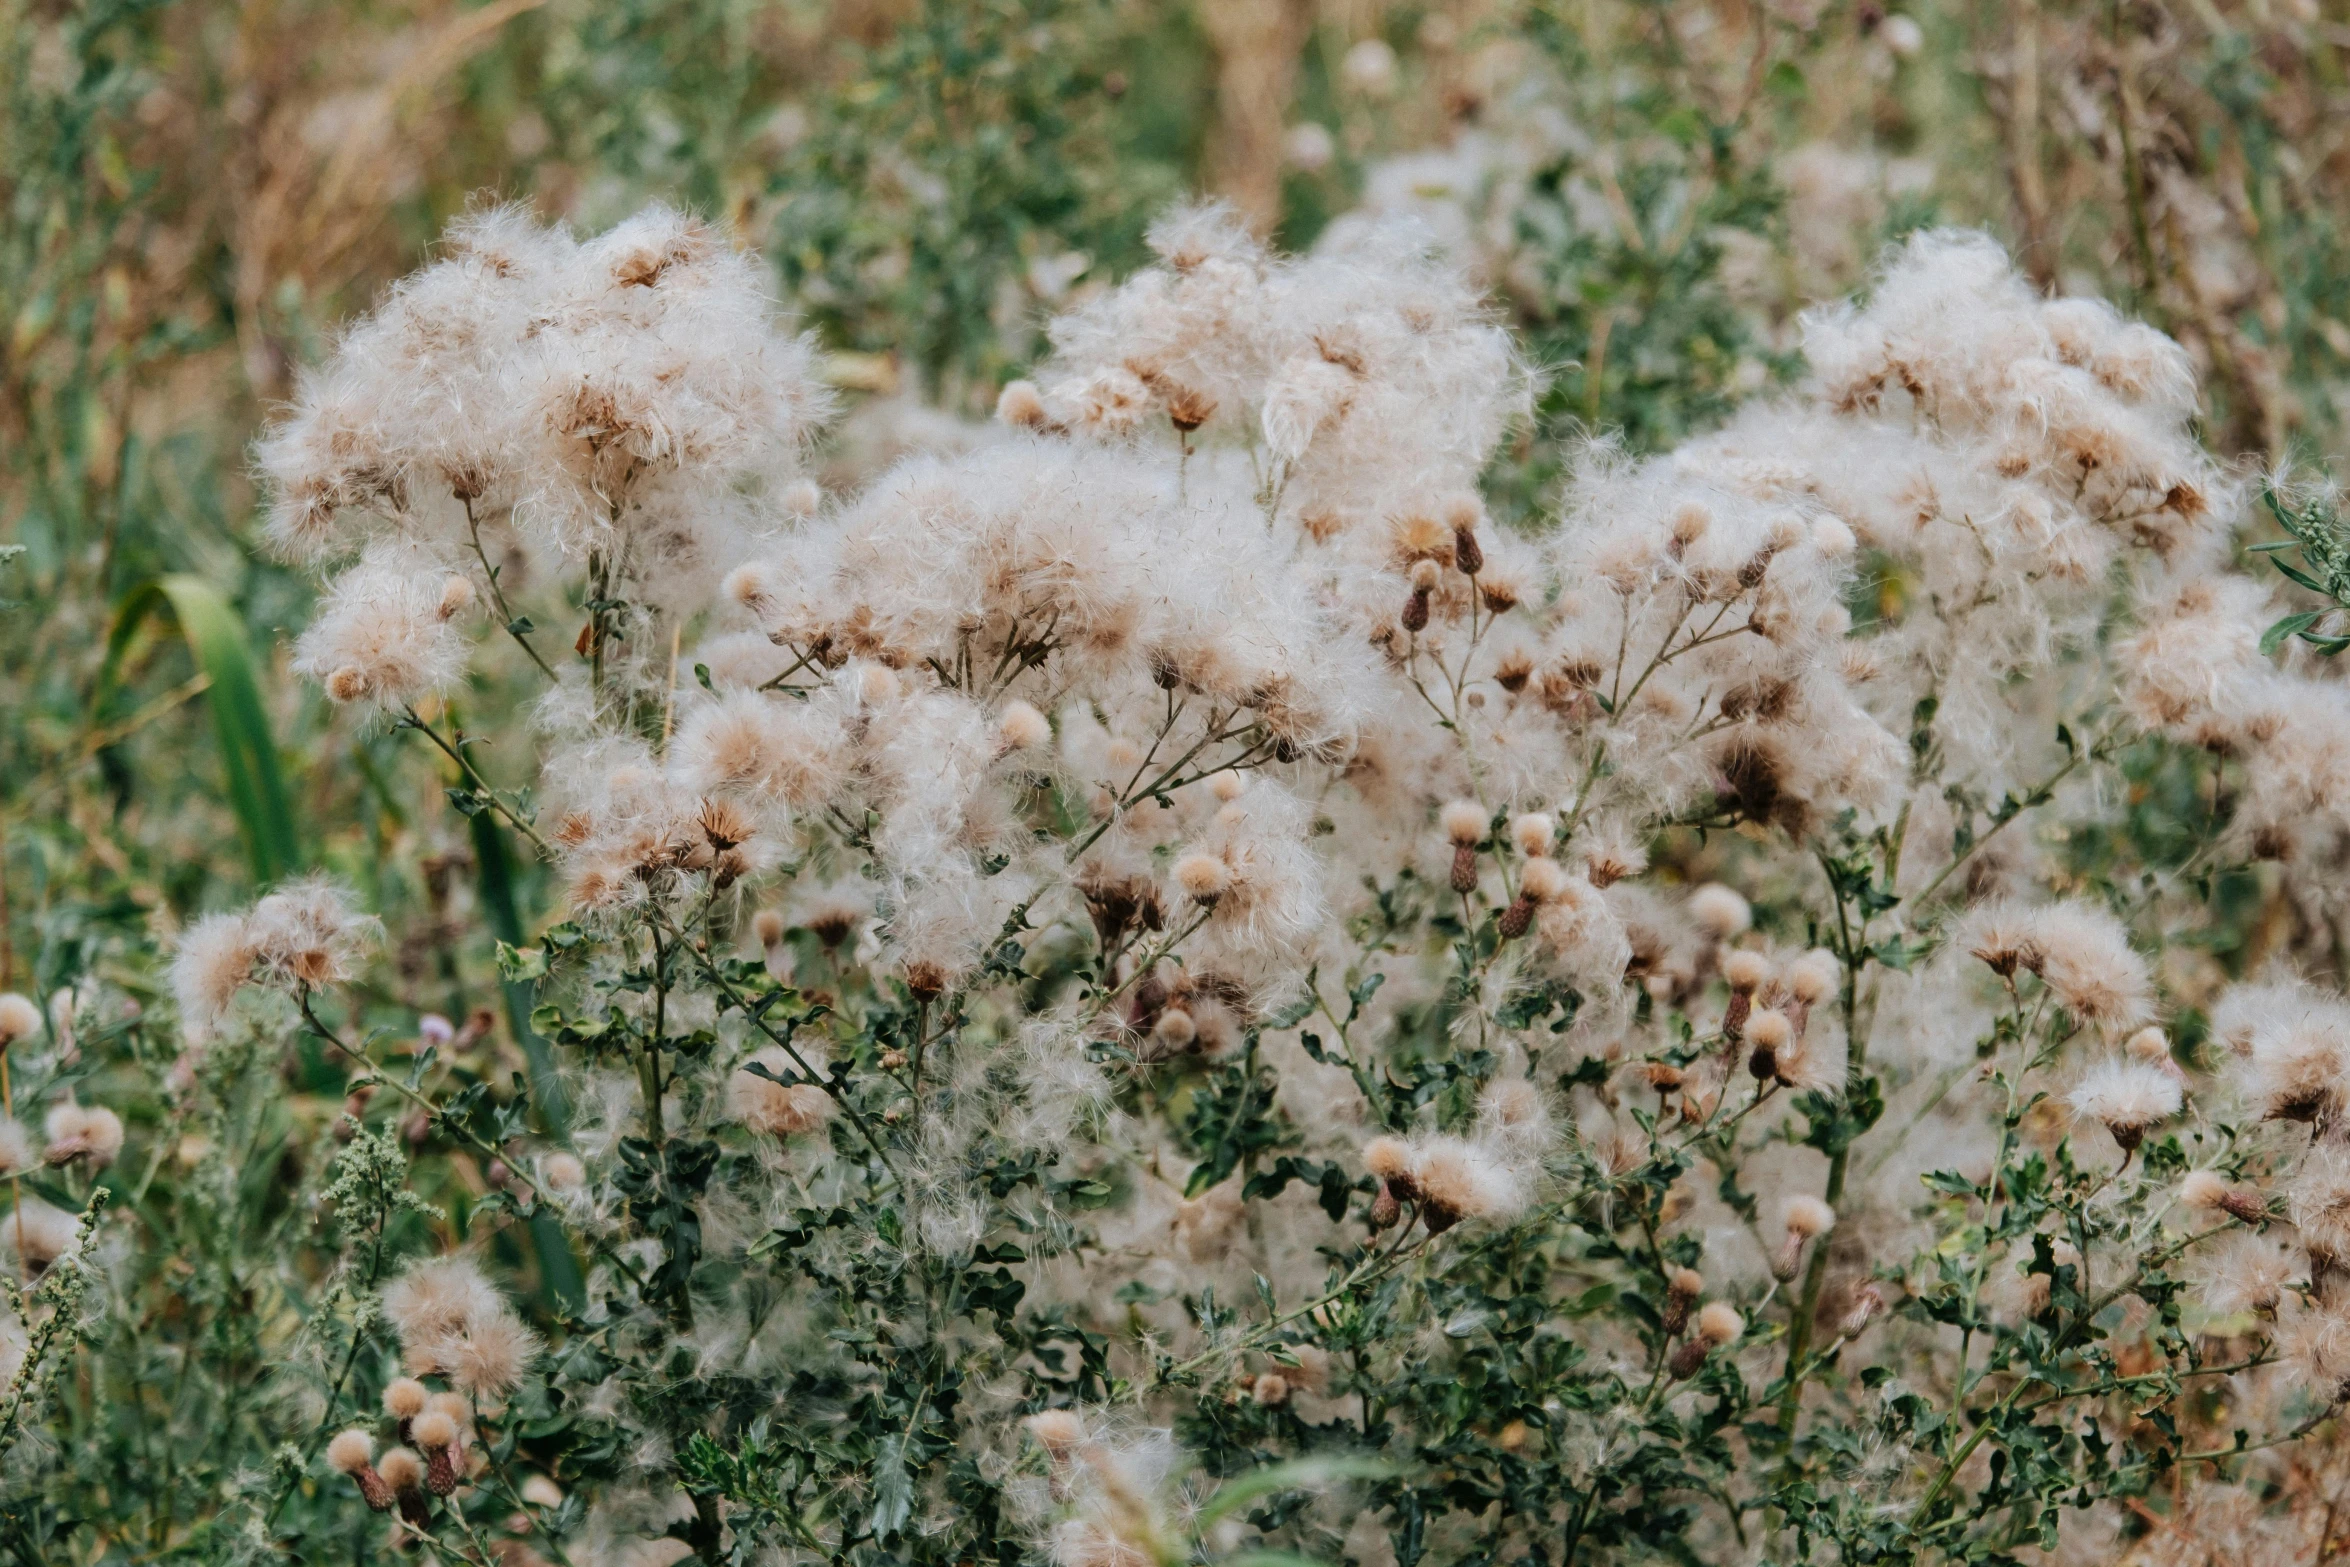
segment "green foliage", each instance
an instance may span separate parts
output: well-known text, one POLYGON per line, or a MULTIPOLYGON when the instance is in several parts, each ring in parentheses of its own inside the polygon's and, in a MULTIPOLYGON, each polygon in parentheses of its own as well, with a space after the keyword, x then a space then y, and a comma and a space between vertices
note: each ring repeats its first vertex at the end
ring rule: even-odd
POLYGON ((2350 648, 2350 637, 2325 632, 2321 627, 2337 617, 2339 608, 2350 607, 2350 536, 2330 496, 2313 495, 2293 503, 2272 487, 2265 487, 2262 496, 2273 517, 2289 536, 2285 540, 2252 546, 2256 553, 2267 553, 2278 571, 2298 586, 2332 600, 2337 609, 2295 612, 2278 619, 2262 634, 2260 649, 2264 656, 2271 655, 2289 639, 2298 638, 2323 656, 2333 657, 2350 648), (2284 558, 2284 551, 2296 552, 2301 559, 2298 567, 2284 558))
POLYGON ((134 588, 118 603, 99 680, 98 717, 105 718, 121 660, 148 615, 166 611, 177 623, 207 684, 229 800, 236 815, 256 883, 284 880, 301 866, 301 854, 270 723, 261 703, 260 688, 242 620, 216 589, 201 579, 183 574, 170 576, 134 588))
POLYGON ((949 406, 987 397, 1010 369, 1039 355, 1044 308, 1081 275, 1121 275, 1140 258, 1143 224, 1180 189, 1176 169, 1120 154, 1118 52, 1128 21, 1102 0, 990 0, 977 4, 922 0, 909 18, 855 63, 769 177, 775 208, 770 247, 787 289, 831 340, 859 351, 900 355, 926 393, 949 406))
MULTIPOLYGON (((901 389, 966 414, 1041 353, 1047 310, 1137 261, 1147 219, 1199 178, 1216 61, 1192 16, 1103 0, 921 0, 879 16, 711 0, 529 8, 394 110, 447 125, 446 155, 368 189, 372 261, 311 277, 258 234, 276 200, 330 214, 227 110, 283 106, 338 60, 381 53, 371 12, 311 48, 194 6, 102 1, 0 13, 0 369, 8 544, 0 547, 0 986, 64 1000, 75 1049, 17 1049, 15 1101, 122 1105, 130 1150, 115 1168, 26 1171, 20 1186, 113 1248, 0 1286, 35 1332, 0 1395, 0 1560, 95 1563, 392 1560, 383 1520, 316 1459, 335 1428, 369 1420, 401 1363, 381 1292, 411 1258, 465 1249, 511 1281, 548 1353, 479 1427, 483 1475, 427 1512, 441 1560, 563 1559, 593 1527, 673 1536, 711 1564, 804 1555, 859 1567, 1033 1563, 1068 1476, 1016 1424, 1035 1411, 1083 1409, 1174 1430, 1195 1501, 1163 1529, 1164 1565, 1358 1560, 1375 1533, 1399 1562, 2020 1559, 2086 1506, 2165 1500, 2255 1442, 2210 1434, 2212 1384, 2268 1356, 2184 1294, 2203 1230, 2163 1205, 2184 1170, 2242 1167, 2238 1127, 2151 1138, 2119 1172, 2043 1137, 2072 1021, 2025 977, 1941 1091, 1982 1072, 2004 1103, 1992 1162, 1938 1171, 1895 1201, 1919 1242, 1836 1264, 1896 1304, 1858 1329, 1816 1246, 1796 1274, 1738 1297, 1746 1336, 1676 1369, 1692 1338, 1670 1271, 1706 1260, 1674 1218, 1699 1189, 1762 1241, 1772 1210, 1747 1161, 1799 1156, 1857 1191, 1927 1116, 1865 1035, 1871 987, 1934 961, 1979 852, 2038 831, 2076 773, 2114 791, 2116 813, 2035 842, 2079 889, 2129 911, 2157 908, 2180 952, 2249 973, 2295 916, 2260 865, 2232 863, 2232 763, 2069 708, 2063 771, 2004 791, 1948 787, 1952 860, 1904 879, 1901 835, 1830 824, 1805 845, 1818 876, 1761 913, 1774 940, 1825 944, 1841 966, 1850 1073, 1762 1135, 1764 1087, 1688 1123, 1620 1061, 1566 1052, 1596 998, 1561 980, 1484 992, 1499 936, 1410 869, 1380 883, 1348 957, 1212 1063, 1123 1062, 1113 1113, 1181 1153, 1165 1198, 1328 1221, 1301 1263, 1238 1224, 1239 1291, 1183 1261, 1092 1300, 1065 1295, 1162 1176, 1140 1150, 1020 1143, 1005 1125, 1036 1090, 995 1059, 1040 998, 1102 997, 1116 964, 1015 916, 969 991, 925 1004, 803 928, 791 984, 741 950, 738 909, 672 906, 629 934, 559 923, 521 768, 523 692, 485 674, 462 697, 486 740, 330 735, 272 650, 305 617, 303 590, 255 549, 243 451, 284 370, 478 187, 593 215, 658 193, 761 241, 848 390, 901 389), (1510 1224, 1375 1229, 1380 1182, 1316 1151, 1282 1094, 1297 1057, 1352 1080, 1368 1131, 1474 1127, 1509 1040, 1547 1094, 1623 1108, 1628 1147, 1561 1139, 1536 1206, 1510 1224), (183 1060, 162 968, 172 936, 206 909, 312 863, 358 882, 392 931, 387 964, 339 996, 248 998, 204 1055, 183 1060), (794 1154, 724 1122, 721 1053, 740 1039, 803 1053, 753 1079, 820 1090, 833 1112, 794 1154), (1894 1327, 1962 1346, 1945 1381, 1857 1347, 1894 1327), (1382 1008, 1376 959, 1410 953, 1439 973, 1431 1002, 1382 1008), (982 1097, 1000 1124, 939 1162, 921 1127, 982 1097), (585 1186, 559 1188, 546 1163, 575 1139, 610 1156, 585 1186)), ((1662 8, 1534 6, 1497 22, 1545 71, 1474 109, 1503 133, 1523 91, 1572 117, 1511 199, 1494 289, 1546 379, 1534 426, 1490 478, 1496 513, 1542 527, 1575 432, 1658 451, 1797 373, 1782 297, 1759 307, 1730 277, 1742 255, 1791 247, 1784 154, 1841 115, 1909 144, 1998 145, 1966 16, 1922 6, 1930 50, 1838 103, 1858 14, 1763 30, 1717 73, 1662 8)), ((2186 89, 2225 112, 2160 144, 2188 182, 2227 183, 2258 236, 2260 282, 2201 320, 2170 232, 2128 222, 2140 184, 2077 203, 2065 260, 2167 317, 2214 359, 2220 423, 2267 452, 2335 428, 2349 284, 2331 187, 2300 173, 2292 94, 2312 69, 2240 17, 2216 12, 2153 96, 2175 131, 2186 89), (2270 354, 2293 401, 2264 411, 2260 357, 2270 354)), ((1332 167, 1287 172, 1283 233, 1310 238, 1411 127, 1470 123, 1348 87, 1335 22, 1307 44, 1295 111, 1339 127, 1332 167)), ((2279 570, 2328 604, 2279 619, 2262 647, 2350 648, 2350 542, 2332 501, 2271 495, 2279 570)), ((1877 216, 1856 253, 1940 211, 2005 224, 2010 173, 1985 163, 1877 216)), ((1653 846, 1671 878, 1722 875, 1755 827, 1719 801, 1653 846)), ((1712 1003, 1659 991, 1638 1004, 1676 1040, 1659 1067, 1725 1048, 1712 1003)), ((1397 9, 1381 23, 1410 83, 1462 78, 1431 18, 1397 9)), ((1855 617, 1898 624, 1905 584, 1863 574, 1855 617)), ((1939 780, 1938 714, 1922 704, 1910 739, 1919 779, 1939 780)), ((2284 1410, 2283 1441, 2326 1416, 2316 1394, 2284 1410)), ((2330 933, 2298 932, 2294 956, 2332 963, 2330 933)))

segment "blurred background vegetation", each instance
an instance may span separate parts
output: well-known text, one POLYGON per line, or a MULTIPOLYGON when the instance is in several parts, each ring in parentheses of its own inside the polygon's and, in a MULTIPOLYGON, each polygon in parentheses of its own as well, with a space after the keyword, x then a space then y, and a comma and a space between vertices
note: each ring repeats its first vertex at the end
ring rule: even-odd
MULTIPOLYGON (((1538 414, 1492 476, 1497 508, 1528 520, 1553 490, 1565 441, 1595 431, 1653 450, 1797 373, 1795 315, 1858 284, 1882 240, 1932 221, 1987 226, 2051 289, 2100 293, 2180 337, 2205 369, 2211 442, 2246 465, 2320 465, 2340 450, 2350 341, 2350 13, 2309 0, 1904 1, 1382 0, 246 0, 0 1, 0 986, 50 997, 91 981, 151 998, 156 954, 185 921, 295 867, 338 871, 385 917, 397 963, 377 1001, 389 1026, 501 1004, 488 944, 536 927, 543 890, 490 824, 449 807, 437 755, 404 736, 343 727, 283 668, 309 589, 258 550, 248 444, 303 365, 469 203, 512 199, 593 230, 658 197, 720 219, 773 263, 778 299, 820 336, 850 408, 827 471, 841 485, 911 441, 944 440, 1038 354, 1048 312, 1137 264, 1150 217, 1186 193, 1219 194, 1293 248, 1360 214, 1415 213, 1487 284, 1545 375, 1538 414)), ((297 1138, 250 1128, 259 1173, 226 1209, 149 1205, 150 1260, 236 1254, 224 1236, 283 1217, 305 1175, 266 1162, 297 1138)), ((225 1365, 257 1349, 256 1280, 193 1268, 166 1332, 225 1365)), ((133 1013, 85 1022, 92 1096, 135 1110, 177 1048, 133 1013)), ((324 1122, 340 1107, 336 1074, 296 1062, 294 1094, 268 1115, 324 1122)), ((452 1159, 442 1200, 463 1229, 470 1167, 452 1159)), ((2225 964, 2240 972, 2264 950, 2258 909, 2225 964)), ((487 680, 467 701, 487 715, 518 698, 487 680)), ((202 1536, 167 1518, 147 1526, 200 1556, 202 1536)), ((104 1490, 96 1448, 74 1484, 104 1490)))

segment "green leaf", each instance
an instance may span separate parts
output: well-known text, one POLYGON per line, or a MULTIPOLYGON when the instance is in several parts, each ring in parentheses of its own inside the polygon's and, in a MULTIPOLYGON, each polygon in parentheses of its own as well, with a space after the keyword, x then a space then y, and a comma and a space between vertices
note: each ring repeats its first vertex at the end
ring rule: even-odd
POLYGON ((912 1512, 913 1493, 912 1480, 905 1461, 904 1438, 894 1436, 882 1446, 876 1469, 874 1487, 875 1503, 869 1527, 877 1540, 887 1539, 902 1531, 912 1512))
POLYGON ((184 574, 161 577, 131 588, 117 603, 98 688, 101 707, 116 686, 120 663, 141 623, 151 614, 167 614, 176 622, 199 668, 210 679, 207 696, 214 719, 227 791, 255 881, 265 884, 284 879, 302 867, 299 842, 244 622, 218 588, 200 578, 184 574))
POLYGON ((1319 1005, 1318 996, 1309 981, 1309 987, 1299 996, 1277 1010, 1265 1019, 1263 1027, 1266 1032, 1279 1032, 1295 1026, 1313 1013, 1319 1005))
POLYGON ((2281 618, 2268 627, 2260 639, 2259 650, 2263 657, 2273 656, 2285 641, 2315 625, 2325 615, 2324 610, 2292 614, 2281 618))
POLYGON ((509 982, 519 983, 542 979, 550 970, 546 950, 540 947, 518 948, 502 938, 497 942, 496 961, 502 978, 509 982))
POLYGON ((1285 1491, 1322 1486, 1346 1479, 1378 1479, 1394 1472, 1392 1465, 1374 1459, 1337 1457, 1301 1459, 1262 1467, 1227 1482, 1201 1506, 1195 1517, 1195 1530, 1204 1533, 1218 1521, 1264 1497, 1285 1491))

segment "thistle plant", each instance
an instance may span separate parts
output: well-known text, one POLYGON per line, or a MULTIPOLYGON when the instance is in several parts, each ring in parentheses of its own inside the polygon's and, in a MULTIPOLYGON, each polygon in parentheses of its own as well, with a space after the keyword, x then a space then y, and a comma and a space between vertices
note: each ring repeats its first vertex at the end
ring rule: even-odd
POLYGON ((488 210, 343 335, 260 445, 275 543, 324 579, 295 656, 357 742, 407 744, 481 853, 522 845, 561 906, 493 947, 507 1014, 423 1015, 386 999, 384 932, 350 885, 312 875, 186 925, 136 1016, 94 993, 145 1080, 133 1130, 95 1103, 69 1021, 22 1004, 13 1094, 46 1114, 42 1144, 9 1123, 19 1357, 64 1398, 9 1470, 7 1515, 30 1541, 82 1520, 157 1557, 392 1555, 492 1564, 816 1559, 1128 1567, 1220 1560, 1990 1559, 2143 1533, 2185 1476, 2264 1505, 2271 1465, 2329 1423, 2350 1381, 2350 1003, 2328 985, 2342 710, 2327 672, 2262 646, 2265 585, 2223 565, 2244 495, 2194 439, 2195 376, 2171 340, 2093 300, 2042 298, 1983 236, 1932 231, 1889 251, 1866 297, 1804 319, 1805 382, 1653 457, 1585 442, 1551 515, 1502 528, 1479 488, 1536 382, 1475 289, 1406 230, 1365 223, 1288 258, 1210 206, 1167 214, 1147 268, 1077 304, 987 428, 828 494, 807 467, 831 400, 725 234, 659 207, 593 238, 488 210), (202 1508, 130 1483, 107 1409, 246 1445, 202 1508), (2227 899, 2257 881, 2300 921, 2267 970, 2219 971, 2227 899), (94 1171, 113 1160, 135 1219, 105 1221, 94 1171))

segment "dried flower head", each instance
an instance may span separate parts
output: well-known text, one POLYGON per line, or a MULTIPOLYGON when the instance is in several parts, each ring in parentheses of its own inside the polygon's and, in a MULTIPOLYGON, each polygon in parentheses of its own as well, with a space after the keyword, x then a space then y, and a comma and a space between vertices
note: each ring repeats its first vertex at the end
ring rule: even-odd
POLYGON ((14 992, 0 993, 0 1052, 38 1034, 43 1026, 40 1010, 29 998, 14 992))
POLYGON ((1740 934, 1752 925, 1752 912, 1747 900, 1732 889, 1717 883, 1709 883, 1698 888, 1689 895, 1688 906, 1690 917, 1708 934, 1718 940, 1727 940, 1740 934))
POLYGON ((2174 1076, 2138 1061, 2125 1059, 2100 1062, 2083 1075, 2068 1098, 2076 1116, 2104 1124, 2125 1152, 2134 1150, 2150 1127, 2179 1112, 2184 1100, 2180 1084, 2174 1076))
POLYGON ((125 1133, 120 1117, 105 1107, 86 1107, 67 1101, 51 1107, 43 1125, 47 1143, 43 1158, 52 1167, 82 1160, 99 1169, 112 1163, 122 1149, 125 1133))
POLYGON ((806 1080, 786 1050, 771 1044, 754 1053, 728 1079, 727 1106, 729 1117, 754 1131, 777 1137, 794 1136, 821 1128, 830 1117, 833 1102, 825 1090, 806 1080))

